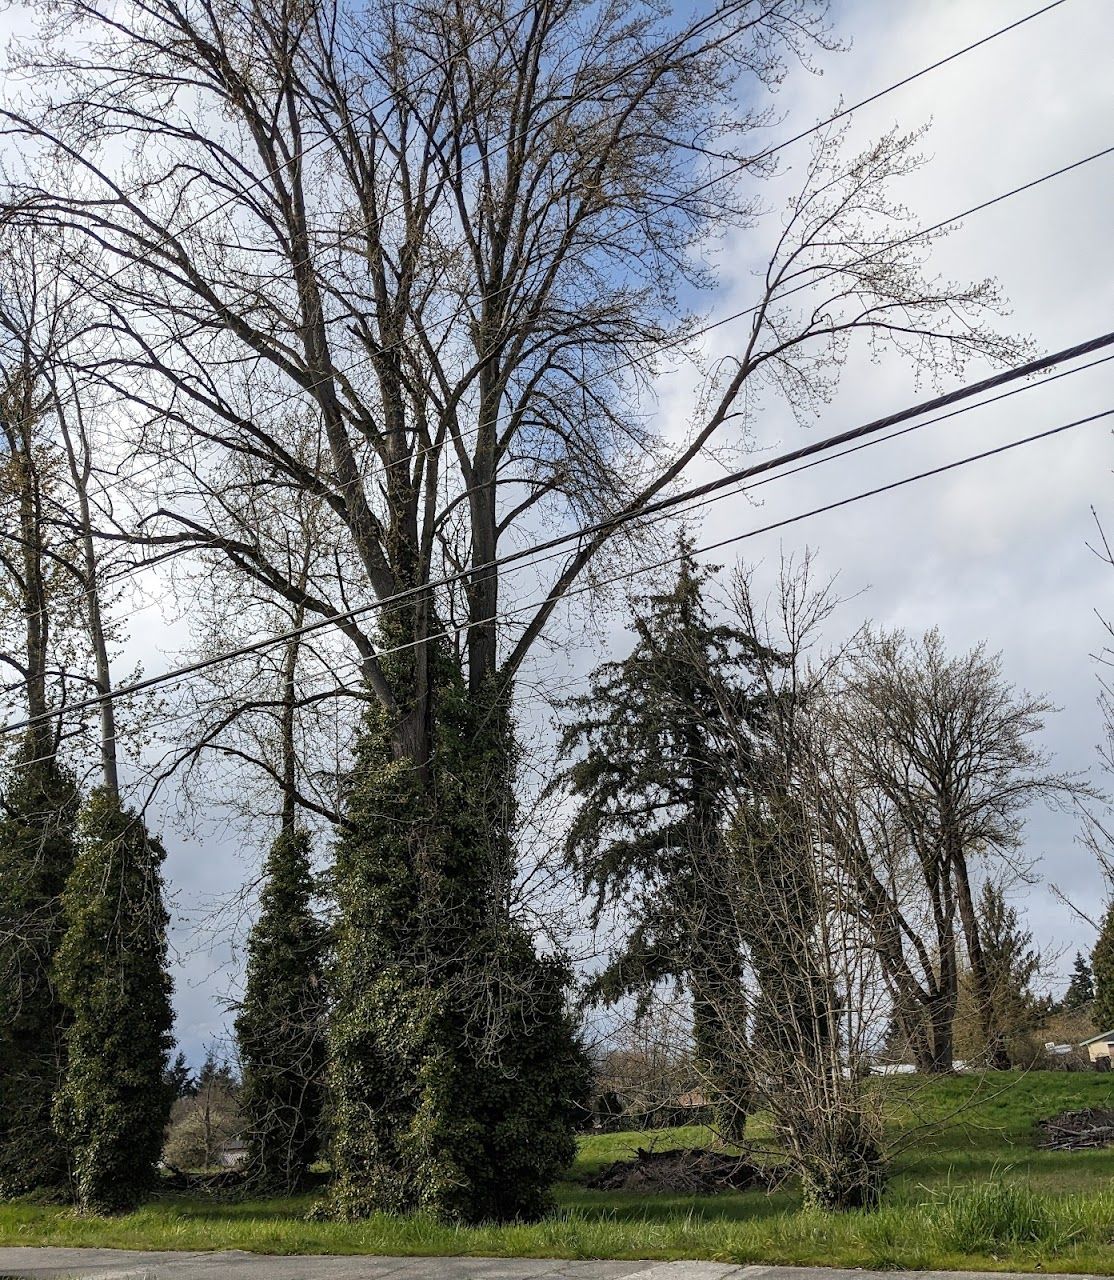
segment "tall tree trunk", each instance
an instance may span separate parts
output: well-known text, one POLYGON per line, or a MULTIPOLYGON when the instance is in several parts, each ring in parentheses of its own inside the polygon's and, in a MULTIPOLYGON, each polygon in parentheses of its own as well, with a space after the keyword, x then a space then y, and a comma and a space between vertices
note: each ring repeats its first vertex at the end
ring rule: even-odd
POLYGON ((980 1032, 984 1041, 987 1064, 994 1070, 1008 1070, 1012 1063, 999 1025, 993 987, 982 944, 978 917, 972 895, 965 855, 957 847, 950 850, 950 858, 955 879, 957 901, 975 993, 980 1032))
POLYGON ((24 616, 26 701, 29 718, 34 721, 28 734, 32 750, 30 759, 46 759, 53 754, 55 736, 48 722, 47 664, 50 632, 45 565, 45 532, 40 479, 34 441, 34 429, 39 416, 34 401, 34 385, 29 371, 24 370, 9 382, 5 427, 16 478, 22 569, 22 605, 24 616))
POLYGON ((99 706, 101 771, 105 788, 119 802, 118 750, 114 702, 111 697, 112 687, 110 661, 101 602, 99 563, 94 535, 89 497, 89 485, 92 469, 91 454, 79 407, 76 426, 80 442, 80 453, 75 443, 68 418, 60 398, 55 396, 55 404, 77 500, 82 552, 82 574, 89 638, 94 657, 94 686, 101 699, 99 706))

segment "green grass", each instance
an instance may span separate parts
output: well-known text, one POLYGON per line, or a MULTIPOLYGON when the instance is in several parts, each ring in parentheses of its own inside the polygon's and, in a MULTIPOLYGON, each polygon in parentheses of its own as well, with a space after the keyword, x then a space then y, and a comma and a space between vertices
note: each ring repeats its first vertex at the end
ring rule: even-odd
MULTIPOLYGON (((584 1178, 607 1162, 631 1155, 637 1146, 700 1145, 710 1136, 699 1128, 585 1137, 569 1181, 560 1187, 560 1211, 539 1224, 450 1228, 421 1217, 376 1217, 356 1225, 306 1220, 312 1197, 239 1203, 167 1194, 135 1213, 112 1219, 82 1218, 65 1209, 19 1202, 0 1205, 0 1244, 98 1245, 127 1248, 234 1248, 277 1253, 449 1254, 635 1258, 702 1258, 724 1261, 839 1265, 844 1267, 1084 1271, 1114 1275, 1114 1151, 1055 1153, 1033 1149, 1033 1122, 1063 1109, 1114 1105, 1114 1078, 1108 1075, 1037 1073, 959 1077, 931 1082, 907 1078, 877 1082, 885 1094, 889 1136, 898 1149, 884 1206, 874 1214, 825 1215, 802 1210, 795 1189, 704 1197, 591 1192, 584 1178)), ((760 1119, 752 1131, 759 1142, 765 1136, 760 1119)))

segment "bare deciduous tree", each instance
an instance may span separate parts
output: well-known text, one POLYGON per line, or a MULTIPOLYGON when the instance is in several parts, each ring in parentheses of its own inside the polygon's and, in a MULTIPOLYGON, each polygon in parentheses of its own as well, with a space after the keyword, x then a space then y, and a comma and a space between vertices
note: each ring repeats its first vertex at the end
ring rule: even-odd
POLYGON ((871 922, 880 958, 894 987, 895 1016, 918 1064, 923 1069, 950 1071, 961 940, 971 966, 982 1030, 992 1065, 1008 1065, 971 887, 977 860, 1010 860, 1019 843, 1026 809, 1038 800, 1059 804, 1085 792, 1079 779, 1054 772, 1033 740, 1053 707, 1045 700, 1014 689, 1002 677, 1000 660, 980 647, 958 657, 949 656, 939 631, 931 631, 917 641, 900 632, 869 633, 853 658, 833 709, 846 794, 858 797, 838 819, 840 843, 859 883, 864 913, 871 922))

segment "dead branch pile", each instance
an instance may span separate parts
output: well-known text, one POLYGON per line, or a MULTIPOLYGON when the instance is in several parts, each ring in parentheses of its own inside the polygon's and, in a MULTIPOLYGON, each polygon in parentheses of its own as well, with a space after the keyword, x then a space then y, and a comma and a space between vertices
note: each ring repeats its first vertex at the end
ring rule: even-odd
POLYGON ((673 1149, 657 1151, 637 1148, 635 1160, 618 1160, 606 1166, 586 1182, 590 1188, 600 1190, 627 1190, 647 1193, 678 1192, 692 1194, 712 1194, 725 1191, 769 1187, 775 1179, 776 1172, 755 1163, 746 1154, 731 1154, 704 1149, 673 1149))
POLYGON ((1078 1111, 1066 1112, 1040 1122, 1038 1126, 1043 1136, 1037 1145, 1043 1148, 1055 1150, 1073 1150, 1108 1147, 1114 1145, 1114 1110, 1089 1108, 1078 1111))

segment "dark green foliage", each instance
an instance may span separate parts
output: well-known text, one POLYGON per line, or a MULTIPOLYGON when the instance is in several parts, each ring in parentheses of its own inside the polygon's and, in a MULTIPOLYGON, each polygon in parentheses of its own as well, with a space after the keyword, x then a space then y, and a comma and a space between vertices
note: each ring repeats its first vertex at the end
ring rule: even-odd
POLYGON ((314 884, 310 864, 310 837, 304 829, 294 828, 278 835, 267 861, 259 917, 250 933, 244 998, 235 1023, 242 1074, 240 1101, 248 1150, 247 1171, 255 1189, 279 1193, 295 1192, 304 1183, 319 1143, 324 1081, 325 990, 323 976, 327 931, 313 913, 314 884))
POLYGON ((1072 1012, 1093 1000, 1095 994, 1094 981, 1091 966, 1085 957, 1078 950, 1074 959, 1071 977, 1060 1005, 1060 1009, 1065 1012, 1072 1012))
POLYGON ((51 1106, 64 1056, 64 1013, 51 977, 52 963, 63 933, 62 893, 75 859, 74 831, 78 802, 76 782, 51 759, 23 765, 41 750, 40 737, 31 738, 13 761, 0 820, 0 1195, 59 1190, 69 1185, 64 1145, 52 1128, 51 1106))
POLYGON ((161 865, 166 854, 135 813, 122 809, 117 799, 104 789, 94 792, 81 815, 79 853, 64 894, 66 932, 55 961, 55 981, 70 1018, 66 1033, 68 1059, 55 1104, 55 1123, 70 1145, 77 1204, 85 1212, 116 1212, 132 1208, 153 1190, 172 1097, 164 1082, 172 1040, 171 982, 167 973, 167 912, 164 904, 161 865))
POLYGON ((443 674, 436 703, 433 758, 425 770, 393 754, 387 717, 373 710, 362 738, 347 804, 348 831, 337 842, 335 876, 338 917, 331 988, 329 1093, 335 1185, 328 1210, 342 1217, 360 1217, 375 1211, 426 1210, 443 1219, 467 1222, 536 1218, 552 1206, 551 1186, 575 1155, 574 1130, 587 1104, 590 1075, 565 1007, 568 972, 559 960, 539 958, 507 907, 513 872, 513 735, 499 708, 476 706, 451 674, 443 674))
POLYGON ((727 1137, 741 1137, 748 1105, 745 1060, 745 1008, 733 886, 723 855, 723 826, 730 780, 747 774, 749 744, 762 730, 767 702, 751 668, 764 653, 752 635, 711 621, 702 596, 710 572, 700 568, 685 542, 679 572, 672 589, 640 599, 632 626, 637 640, 629 658, 597 668, 590 691, 571 702, 576 717, 563 732, 562 753, 580 755, 562 777, 579 803, 566 843, 567 859, 596 897, 595 921, 606 904, 623 898, 634 922, 625 944, 596 982, 596 994, 612 1001, 629 992, 644 994, 664 978, 684 982, 692 996, 695 1047, 701 1072, 717 1097, 717 1124, 727 1137))
POLYGON ((194 1096, 197 1090, 197 1082, 193 1076, 184 1052, 179 1051, 164 1073, 164 1082, 173 1100, 185 1097, 194 1096))
MULTIPOLYGON (((1047 1010, 1031 985, 1040 970, 1040 957, 1033 945, 1033 933, 1022 926, 1017 910, 1006 902, 1002 889, 988 880, 982 886, 978 901, 979 930, 991 993, 998 1035, 1009 1038, 1032 1029, 1047 1010)), ((993 1045, 987 1045, 988 1059, 993 1060, 993 1045)))
POLYGON ((1091 959, 1094 988, 1094 1005, 1093 1016, 1096 1029, 1101 1032, 1114 1028, 1114 901, 1112 901, 1105 913, 1091 959))

